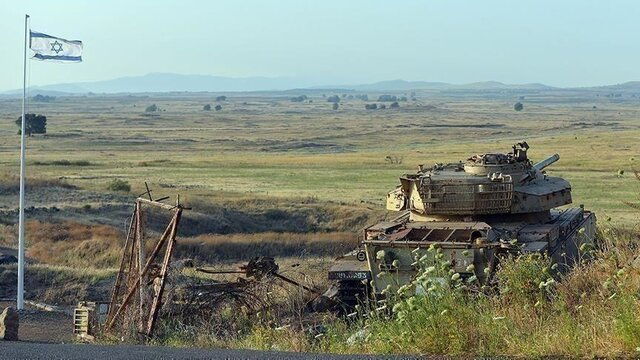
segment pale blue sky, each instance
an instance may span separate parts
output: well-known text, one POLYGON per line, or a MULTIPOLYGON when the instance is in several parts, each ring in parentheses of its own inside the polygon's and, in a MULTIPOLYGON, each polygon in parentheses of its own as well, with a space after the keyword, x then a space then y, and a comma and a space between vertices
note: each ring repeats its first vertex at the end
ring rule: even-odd
POLYGON ((85 45, 83 64, 59 64, 32 62, 31 84, 40 85, 63 82, 91 81, 156 72, 229 76, 294 76, 312 80, 319 85, 332 84, 364 83, 393 79, 436 81, 458 83, 491 80, 513 83, 539 82, 559 86, 586 86, 640 80, 640 1, 534 0, 505 1, 475 0, 464 1, 444 0, 436 1, 276 0, 180 1, 144 0, 60 1, 0 0, 0 32, 3 40, 0 49, 0 90, 20 88, 24 13, 32 16, 32 29, 65 38, 82 40, 85 45))

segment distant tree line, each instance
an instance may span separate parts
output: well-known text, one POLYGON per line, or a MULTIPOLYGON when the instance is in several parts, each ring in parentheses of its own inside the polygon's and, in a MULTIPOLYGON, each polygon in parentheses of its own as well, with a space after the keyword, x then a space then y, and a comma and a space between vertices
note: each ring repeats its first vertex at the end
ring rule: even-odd
POLYGON ((390 95, 386 94, 385 95, 381 95, 378 97, 378 101, 383 102, 395 102, 397 101, 404 102, 408 101, 407 97, 405 96, 398 97, 394 95, 390 95))
POLYGON ((50 96, 38 94, 36 96, 32 97, 32 101, 37 102, 50 102, 55 101, 56 97, 54 96, 50 96))
POLYGON ((305 95, 301 95, 299 96, 293 97, 290 99, 292 103, 293 102, 303 102, 309 98, 305 95))
MULTIPOLYGON (((379 105, 375 103, 371 103, 373 104, 365 104, 365 109, 368 110, 382 110, 387 108, 388 107, 384 104, 381 104, 379 105)), ((389 105, 389 108, 396 109, 400 107, 399 103, 396 101, 389 105)))

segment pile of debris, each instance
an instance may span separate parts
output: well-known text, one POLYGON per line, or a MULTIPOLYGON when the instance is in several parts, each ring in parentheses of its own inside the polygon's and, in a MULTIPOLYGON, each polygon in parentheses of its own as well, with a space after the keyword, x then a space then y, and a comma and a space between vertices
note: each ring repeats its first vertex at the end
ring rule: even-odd
MULTIPOLYGON (((104 330, 122 337, 136 337, 140 340, 144 341, 153 335, 159 315, 183 319, 208 318, 225 308, 231 307, 233 312, 256 313, 272 305, 270 298, 272 286, 278 282, 289 284, 319 296, 319 292, 279 273, 279 267, 272 257, 256 257, 237 269, 227 270, 218 270, 210 268, 195 268, 197 272, 212 275, 241 274, 235 281, 181 275, 182 268, 192 266, 188 261, 176 262, 172 267, 171 262, 178 229, 183 210, 188 209, 181 205, 178 199, 174 206, 161 202, 167 198, 154 200, 150 196, 151 192, 147 189, 148 198, 138 197, 125 243, 119 270, 114 286, 104 325, 104 330), (159 240, 152 243, 153 249, 147 257, 146 251, 149 244, 145 239, 143 212, 147 215, 148 207, 169 211, 171 218, 159 240)), ((93 323, 79 316, 78 323, 93 323)), ((95 332, 82 330, 83 334, 95 332)), ((90 314, 87 310, 78 314, 90 314)))

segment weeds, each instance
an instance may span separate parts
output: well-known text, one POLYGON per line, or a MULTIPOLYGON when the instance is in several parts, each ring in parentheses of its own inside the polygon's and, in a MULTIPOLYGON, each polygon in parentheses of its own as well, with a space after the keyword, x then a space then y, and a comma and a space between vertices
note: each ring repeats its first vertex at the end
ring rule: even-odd
POLYGON ((554 271, 552 260, 543 256, 531 255, 503 261, 498 271, 499 291, 492 295, 468 290, 476 286, 473 279, 466 279, 450 271, 449 264, 438 259, 438 249, 432 249, 435 261, 420 260, 421 272, 411 285, 399 288, 396 293, 388 293, 385 302, 374 305, 366 312, 360 306, 354 316, 343 319, 328 317, 319 320, 325 330, 322 336, 308 336, 303 330, 310 325, 300 327, 294 321, 290 327, 283 328, 257 322, 224 344, 231 347, 348 353, 397 353, 484 356, 634 356, 640 343, 640 321, 637 316, 640 306, 637 294, 640 289, 640 273, 634 262, 636 255, 635 234, 604 229, 601 247, 593 250, 592 261, 578 264, 575 269, 564 275, 556 274, 557 280, 551 275, 554 271))
POLYGON ((81 167, 85 166, 89 166, 93 165, 90 161, 84 160, 71 160, 61 159, 63 160, 43 161, 33 161, 32 164, 35 165, 41 165, 48 166, 46 165, 59 166, 77 166, 81 167))

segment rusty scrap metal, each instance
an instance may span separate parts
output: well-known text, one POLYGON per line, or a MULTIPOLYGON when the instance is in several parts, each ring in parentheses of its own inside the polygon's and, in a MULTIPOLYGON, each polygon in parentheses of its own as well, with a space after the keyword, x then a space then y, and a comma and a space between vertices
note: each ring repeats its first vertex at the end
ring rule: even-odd
POLYGON ((256 257, 252 259, 245 265, 240 266, 239 270, 217 270, 205 268, 196 268, 196 271, 211 274, 243 274, 248 278, 252 278, 259 281, 266 277, 274 277, 293 285, 315 294, 320 294, 320 292, 304 285, 279 273, 279 267, 273 257, 256 257))
POLYGON ((131 222, 126 239, 119 271, 113 289, 106 324, 106 331, 112 331, 117 325, 122 329, 131 329, 134 325, 138 333, 145 336, 150 336, 153 332, 159 311, 162 305, 163 295, 168 271, 176 240, 177 230, 184 208, 178 201, 175 206, 155 201, 151 197, 151 190, 147 187, 148 199, 140 197, 136 199, 136 205, 131 218, 131 222), (144 227, 143 220, 143 205, 150 206, 170 211, 172 215, 171 219, 164 232, 155 245, 151 254, 147 257, 145 251, 144 227))

